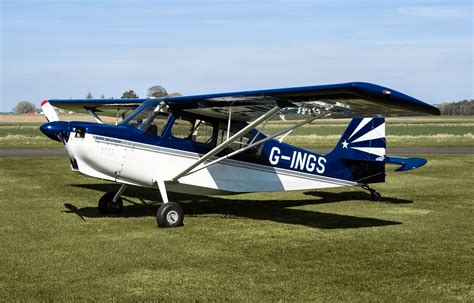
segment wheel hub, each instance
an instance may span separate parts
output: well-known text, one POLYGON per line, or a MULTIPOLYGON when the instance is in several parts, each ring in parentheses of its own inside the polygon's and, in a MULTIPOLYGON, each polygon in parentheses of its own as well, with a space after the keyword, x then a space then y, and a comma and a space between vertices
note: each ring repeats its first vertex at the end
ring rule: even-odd
POLYGON ((176 223, 178 221, 179 215, 176 211, 172 210, 174 211, 171 211, 167 214, 166 218, 169 223, 172 224, 176 223))

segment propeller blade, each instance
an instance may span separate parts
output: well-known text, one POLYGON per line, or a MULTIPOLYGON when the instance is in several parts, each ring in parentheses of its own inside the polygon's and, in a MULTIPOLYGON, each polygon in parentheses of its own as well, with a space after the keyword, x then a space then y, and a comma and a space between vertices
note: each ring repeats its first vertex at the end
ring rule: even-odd
POLYGON ((46 118, 49 122, 59 121, 59 118, 55 110, 52 105, 47 101, 49 100, 45 100, 41 102, 41 107, 46 118))

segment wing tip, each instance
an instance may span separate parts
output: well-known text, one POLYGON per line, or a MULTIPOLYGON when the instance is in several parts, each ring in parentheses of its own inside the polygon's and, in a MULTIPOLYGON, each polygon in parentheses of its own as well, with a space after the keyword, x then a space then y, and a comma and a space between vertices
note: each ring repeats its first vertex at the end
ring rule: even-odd
POLYGON ((359 93, 361 93, 369 97, 373 97, 392 103, 396 106, 401 106, 406 105, 412 108, 413 112, 417 114, 440 115, 440 109, 428 103, 403 93, 394 89, 371 83, 365 82, 351 82, 351 86, 359 93))

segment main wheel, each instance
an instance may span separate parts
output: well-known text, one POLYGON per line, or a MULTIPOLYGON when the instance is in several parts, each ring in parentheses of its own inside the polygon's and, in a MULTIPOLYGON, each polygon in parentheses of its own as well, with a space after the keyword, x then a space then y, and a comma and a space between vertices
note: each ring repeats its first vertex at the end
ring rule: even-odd
POLYGON ((110 192, 105 194, 100 198, 98 205, 99 212, 102 214, 118 214, 122 212, 123 206, 123 202, 121 197, 119 197, 115 203, 113 200, 115 194, 114 192, 110 192))
POLYGON ((161 205, 158 210, 156 216, 157 222, 159 227, 177 227, 183 225, 184 214, 183 210, 179 204, 173 202, 169 202, 161 205))

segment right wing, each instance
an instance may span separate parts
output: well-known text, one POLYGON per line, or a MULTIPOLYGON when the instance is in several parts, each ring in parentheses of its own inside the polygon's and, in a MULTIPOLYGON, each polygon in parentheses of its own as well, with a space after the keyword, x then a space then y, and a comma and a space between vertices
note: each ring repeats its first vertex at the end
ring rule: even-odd
POLYGON ((288 109, 293 112, 298 108, 304 108, 315 114, 324 113, 329 113, 331 118, 403 115, 426 114, 439 115, 439 109, 395 90, 369 83, 357 82, 348 83, 287 88, 260 90, 190 96, 169 97, 164 99, 165 103, 172 109, 179 109, 193 113, 199 116, 227 119, 231 111, 232 120, 245 121, 251 121, 260 116, 275 106, 288 109))
MULTIPOLYGON (((198 116, 222 119, 228 119, 230 111, 233 120, 240 121, 252 121, 276 106, 286 109, 290 112, 298 108, 303 108, 309 110, 315 114, 328 113, 330 118, 383 116, 424 114, 439 115, 439 109, 421 101, 392 89, 373 84, 360 82, 300 87, 247 91, 201 95, 172 97, 156 98, 157 101, 162 101, 173 110, 183 110, 194 114, 198 116)), ((149 99, 68 99, 63 100, 49 100, 50 104, 56 107, 77 112, 91 113, 91 111, 99 115, 124 117, 128 112, 134 109, 149 99)))

